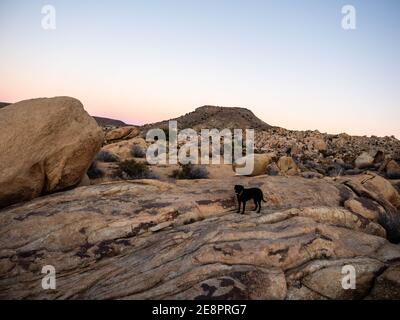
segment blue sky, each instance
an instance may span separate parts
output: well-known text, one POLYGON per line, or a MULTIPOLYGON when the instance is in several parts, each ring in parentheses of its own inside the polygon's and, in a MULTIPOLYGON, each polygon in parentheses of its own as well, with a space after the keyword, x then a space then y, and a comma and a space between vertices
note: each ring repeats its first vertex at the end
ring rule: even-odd
POLYGON ((307 129, 333 133, 345 132, 361 135, 400 135, 400 1, 392 0, 337 1, 309 0, 263 0, 144 1, 78 0, 0 0, 0 71, 2 78, 0 89, 0 100, 16 101, 33 97, 67 95, 79 98, 91 114, 118 118, 134 124, 157 121, 183 114, 205 104, 225 106, 247 107, 266 122, 291 129, 307 129), (357 9, 357 30, 344 31, 341 27, 342 5, 351 4, 357 9), (41 9, 47 3, 56 8, 57 30, 46 31, 41 28, 41 9))

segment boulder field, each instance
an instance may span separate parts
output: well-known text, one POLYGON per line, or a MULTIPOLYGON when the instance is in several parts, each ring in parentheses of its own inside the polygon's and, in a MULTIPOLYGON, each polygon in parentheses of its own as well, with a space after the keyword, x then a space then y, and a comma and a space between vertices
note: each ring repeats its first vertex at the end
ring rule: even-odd
POLYGON ((387 226, 379 224, 383 216, 398 215, 398 194, 385 179, 371 173, 367 175, 342 178, 307 179, 302 177, 262 176, 249 178, 237 177, 221 180, 178 181, 173 183, 148 180, 114 182, 84 187, 35 199, 27 203, 11 206, 0 211, 0 298, 13 299, 310 299, 400 299, 400 246, 387 240, 387 226), (262 188, 267 201, 260 214, 249 211, 244 215, 237 214, 233 186, 237 183, 262 188), (57 290, 44 291, 41 287, 42 267, 50 264, 56 268, 57 290), (357 276, 357 289, 345 291, 342 286, 342 268, 347 265, 354 266, 357 276), (349 205, 349 201, 355 201, 359 205, 349 205))

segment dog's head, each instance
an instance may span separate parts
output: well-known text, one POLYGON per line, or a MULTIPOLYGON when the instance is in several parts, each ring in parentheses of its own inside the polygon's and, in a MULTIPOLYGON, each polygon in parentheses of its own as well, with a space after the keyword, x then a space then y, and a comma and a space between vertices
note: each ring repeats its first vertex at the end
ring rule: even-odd
POLYGON ((244 189, 245 188, 241 185, 235 185, 234 189, 236 194, 240 194, 244 189))

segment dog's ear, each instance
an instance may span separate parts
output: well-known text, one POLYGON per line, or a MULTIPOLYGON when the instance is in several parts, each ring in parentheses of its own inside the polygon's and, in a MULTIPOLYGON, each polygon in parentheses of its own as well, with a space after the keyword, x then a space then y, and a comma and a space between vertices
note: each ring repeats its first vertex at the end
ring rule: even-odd
POLYGON ((239 192, 243 190, 245 188, 241 185, 235 185, 234 190, 237 192, 239 192))

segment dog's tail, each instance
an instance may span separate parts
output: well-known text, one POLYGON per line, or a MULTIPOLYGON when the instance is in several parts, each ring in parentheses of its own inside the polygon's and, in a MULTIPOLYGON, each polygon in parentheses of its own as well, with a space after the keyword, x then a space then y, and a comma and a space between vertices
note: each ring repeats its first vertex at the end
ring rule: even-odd
POLYGON ((262 200, 265 204, 267 202, 264 198, 264 197, 263 195, 262 200))

